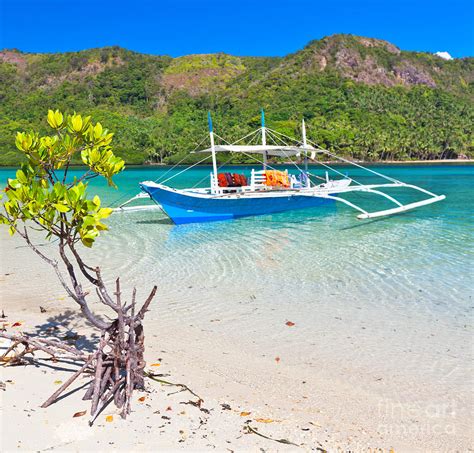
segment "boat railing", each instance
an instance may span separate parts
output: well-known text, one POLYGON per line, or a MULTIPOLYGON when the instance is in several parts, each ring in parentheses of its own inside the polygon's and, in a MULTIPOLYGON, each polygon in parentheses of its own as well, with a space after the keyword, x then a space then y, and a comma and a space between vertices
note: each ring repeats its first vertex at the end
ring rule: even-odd
POLYGON ((266 186, 266 177, 265 170, 258 170, 252 169, 251 174, 251 181, 250 186, 252 191, 254 191, 259 188, 265 188, 266 186))

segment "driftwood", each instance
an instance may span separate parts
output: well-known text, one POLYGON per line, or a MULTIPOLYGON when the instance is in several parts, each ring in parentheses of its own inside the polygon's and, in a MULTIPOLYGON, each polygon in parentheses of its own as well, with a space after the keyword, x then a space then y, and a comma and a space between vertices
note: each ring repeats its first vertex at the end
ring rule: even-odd
POLYGON ((15 335, 0 331, 0 336, 11 340, 12 344, 0 360, 9 365, 21 363, 27 354, 33 355, 37 351, 41 351, 54 360, 65 357, 66 352, 73 360, 82 362, 81 367, 49 398, 41 406, 45 408, 52 404, 75 380, 85 373, 93 377, 83 399, 92 401, 91 406, 92 421, 110 400, 121 410, 121 415, 125 418, 131 411, 132 392, 136 389, 143 389, 145 372, 143 319, 157 290, 156 285, 138 311, 136 305, 136 291, 134 287, 130 304, 123 303, 119 278, 116 279, 114 297, 107 290, 98 267, 94 268, 85 264, 75 249, 75 241, 66 235, 60 237, 59 253, 69 276, 69 284, 61 272, 57 261, 46 256, 32 243, 26 229, 18 232, 37 255, 52 266, 66 292, 79 306, 82 313, 89 322, 101 331, 98 349, 91 354, 86 354, 69 345, 56 340, 33 337, 26 335, 15 335), (100 301, 115 312, 116 318, 111 323, 93 314, 89 307, 87 299, 89 293, 84 291, 76 273, 78 267, 80 272, 95 288, 100 301), (73 262, 67 253, 73 257, 73 262))
POLYGON ((29 354, 34 355, 35 352, 41 351, 50 356, 51 359, 56 361, 60 359, 87 360, 90 356, 65 343, 58 340, 33 337, 23 334, 10 334, 0 330, 0 338, 10 339, 12 343, 6 351, 0 358, 0 362, 11 365, 15 365, 23 363, 26 355, 29 354), (19 350, 20 346, 24 348, 19 350))
POLYGON ((40 406, 45 408, 54 403, 61 394, 78 378, 87 371, 94 376, 88 387, 83 399, 92 400, 91 413, 92 420, 109 401, 113 400, 116 406, 122 409, 121 414, 124 418, 131 412, 131 398, 134 389, 144 388, 145 364, 143 357, 144 351, 144 341, 142 321, 145 313, 156 291, 156 287, 152 292, 140 310, 135 315, 135 291, 130 305, 126 308, 121 302, 120 280, 116 279, 116 303, 114 307, 117 313, 117 319, 106 329, 102 333, 98 348, 93 354, 85 354, 73 347, 56 340, 31 337, 24 335, 15 335, 0 331, 0 337, 11 339, 12 344, 4 354, 0 357, 0 361, 12 365, 21 363, 26 354, 33 354, 37 351, 41 351, 47 354, 54 360, 69 358, 84 361, 83 365, 52 395, 40 406), (24 348, 18 351, 20 345, 24 348), (65 357, 64 353, 70 354, 65 357), (10 356, 13 351, 14 355, 10 356))

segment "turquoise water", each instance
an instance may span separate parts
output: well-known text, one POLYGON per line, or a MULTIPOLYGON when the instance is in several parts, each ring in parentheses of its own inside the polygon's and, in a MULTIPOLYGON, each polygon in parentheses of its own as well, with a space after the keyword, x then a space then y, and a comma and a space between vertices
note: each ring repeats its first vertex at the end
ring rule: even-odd
MULTIPOLYGON (((447 196, 445 201, 397 216, 369 221, 357 221, 355 211, 343 205, 224 222, 175 226, 158 210, 114 214, 109 221, 110 229, 93 253, 105 262, 107 276, 111 281, 118 274, 127 285, 147 289, 155 282, 159 288, 159 304, 149 315, 164 324, 180 326, 192 325, 208 330, 213 319, 212 329, 221 342, 232 341, 258 353, 274 354, 297 366, 315 366, 337 376, 383 375, 393 377, 393 392, 405 389, 405 398, 422 398, 428 390, 455 399, 469 398, 472 381, 472 336, 474 248, 473 233, 474 166, 467 165, 372 166, 390 176, 447 196), (290 334, 280 327, 289 319, 299 327, 290 334)), ((104 202, 116 205, 136 193, 139 181, 159 179, 168 169, 161 167, 128 169, 116 178, 119 189, 113 190, 94 180, 90 184, 103 198, 104 202)), ((201 167, 182 174, 169 183, 177 187, 193 186, 209 175, 210 167, 201 167)), ((368 195, 357 198, 365 208, 372 210, 383 208, 385 204, 368 195)), ((380 182, 379 177, 363 176, 362 170, 350 171, 348 175, 363 182, 380 182)), ((1 169, 0 180, 12 175, 12 170, 1 169)), ((406 201, 420 199, 415 193, 409 192, 406 201)), ((249 171, 244 167, 234 167, 231 171, 249 171)), ((343 174, 350 169, 337 167, 343 174)))

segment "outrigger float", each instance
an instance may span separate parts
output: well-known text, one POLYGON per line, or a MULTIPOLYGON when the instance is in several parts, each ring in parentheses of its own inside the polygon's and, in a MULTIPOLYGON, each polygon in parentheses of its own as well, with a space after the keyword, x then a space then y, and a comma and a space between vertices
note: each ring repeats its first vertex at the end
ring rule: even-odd
POLYGON ((229 143, 214 133, 211 117, 208 113, 210 148, 192 152, 206 154, 205 158, 161 182, 145 181, 140 183, 141 193, 122 204, 117 210, 147 209, 147 206, 125 207, 137 198, 150 197, 175 224, 216 221, 276 213, 299 209, 312 208, 337 201, 346 205, 359 212, 357 219, 369 219, 401 213, 446 199, 444 195, 437 195, 418 186, 402 182, 339 156, 312 143, 307 140, 304 119, 302 123, 302 140, 297 140, 266 127, 263 109, 261 127, 234 143, 229 143), (209 187, 180 189, 172 188, 164 183, 206 160, 212 158, 212 169, 209 187), (236 174, 218 173, 216 153, 243 154, 256 160, 262 166, 259 170, 252 169, 250 176, 236 174), (334 160, 362 169, 385 180, 382 184, 363 184, 343 174, 335 168, 328 164, 316 159, 317 154, 323 154, 334 160), (357 192, 369 193, 386 199, 395 206, 388 209, 371 212, 340 196, 357 192), (407 204, 403 203, 382 191, 387 188, 398 188, 411 189, 429 196, 425 199, 407 204), (277 157, 292 161, 299 173, 289 175, 288 170, 278 171, 268 164, 268 157, 277 157), (308 172, 308 160, 324 166, 326 170, 324 178, 308 172), (304 161, 303 170, 292 160, 292 156, 304 161), (330 179, 327 169, 339 175, 341 179, 330 179), (261 144, 242 144, 244 140, 251 143, 257 139, 261 144), (215 144, 216 137, 224 144, 215 144), (261 160, 254 156, 261 156, 261 160))

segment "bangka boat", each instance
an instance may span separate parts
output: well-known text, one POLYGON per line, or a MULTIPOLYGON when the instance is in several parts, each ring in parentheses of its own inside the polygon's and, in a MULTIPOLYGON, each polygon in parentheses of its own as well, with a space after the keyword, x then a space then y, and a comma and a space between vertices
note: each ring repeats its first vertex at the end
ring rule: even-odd
POLYGON ((292 138, 265 126, 265 116, 262 109, 261 118, 261 127, 236 142, 229 143, 213 132, 212 115, 208 114, 210 148, 192 151, 193 153, 206 154, 204 158, 165 180, 140 182, 141 193, 121 205, 120 210, 128 209, 125 206, 135 199, 149 196, 175 224, 228 220, 242 217, 262 215, 316 207, 329 203, 340 202, 359 212, 357 219, 369 219, 401 213, 446 199, 444 195, 438 195, 415 185, 405 183, 337 155, 307 140, 304 119, 302 123, 302 140, 292 138), (209 186, 205 188, 192 188, 178 189, 165 184, 173 178, 211 158, 212 158, 212 171, 209 176, 209 186), (217 167, 217 153, 246 155, 259 163, 259 169, 252 169, 250 175, 224 173, 219 171, 224 164, 217 167), (328 160, 341 162, 366 171, 383 179, 385 183, 377 184, 363 184, 341 172, 329 163, 315 157, 319 154, 324 154, 328 160), (369 212, 342 195, 356 192, 369 193, 386 199, 394 206, 387 209, 369 212), (405 204, 381 190, 388 188, 398 188, 411 189, 429 196, 423 200, 405 204), (271 166, 268 160, 273 157, 284 158, 295 166, 298 174, 290 174, 287 169, 282 171, 271 166), (324 177, 314 174, 307 169, 309 160, 321 165, 326 169, 324 177), (302 163, 302 168, 291 158, 298 158, 302 163), (340 177, 336 179, 329 177, 329 171, 340 177), (216 138, 222 143, 216 145, 216 138), (253 144, 257 138, 260 144, 253 144), (242 144, 246 140, 249 144, 242 144))

